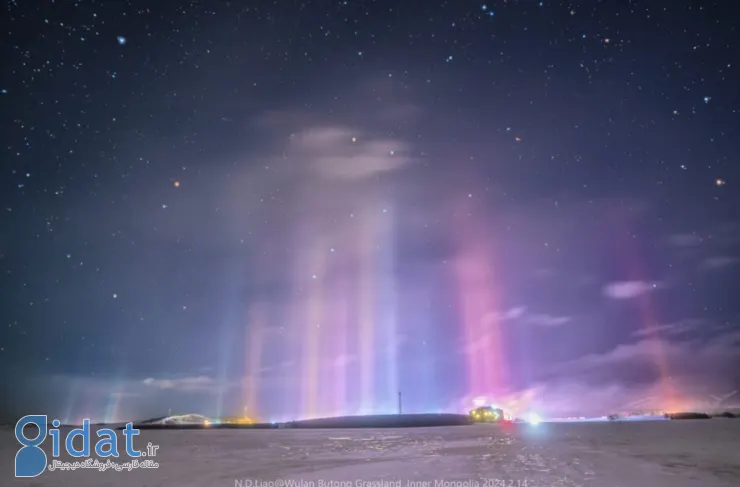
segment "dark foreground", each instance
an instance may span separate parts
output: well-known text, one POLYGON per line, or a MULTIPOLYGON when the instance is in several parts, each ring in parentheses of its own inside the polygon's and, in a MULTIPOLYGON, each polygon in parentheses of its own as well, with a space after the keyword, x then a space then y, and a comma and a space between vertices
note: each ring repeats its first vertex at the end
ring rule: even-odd
MULTIPOLYGON (((206 429, 212 430, 223 429, 306 429, 391 428, 407 428, 453 426, 469 425, 473 423, 469 415, 451 414, 404 414, 348 416, 312 419, 278 423, 256 423, 250 424, 226 423, 186 423, 182 424, 162 423, 155 421, 133 424, 134 428, 142 430, 183 430, 206 429)), ((690 420, 701 419, 712 419, 710 415, 703 413, 696 413, 687 412, 670 414, 658 419, 690 420)), ((714 415, 714 417, 734 418, 734 414, 714 415)), ((614 416, 615 420, 625 419, 614 416)), ((123 429, 123 425, 118 428, 123 429)))
POLYGON ((449 414, 393 414, 389 415, 363 415, 313 419, 279 423, 264 423, 246 424, 224 423, 194 424, 167 424, 151 423, 135 424, 135 428, 145 430, 155 429, 159 430, 184 429, 270 429, 293 428, 303 429, 332 428, 402 428, 452 426, 467 425, 471 423, 469 415, 449 414))
MULTIPOLYGON (((155 458, 158 468, 124 471, 83 469, 47 472, 34 479, 13 479, 13 459, 18 447, 10 428, 0 432, 0 485, 95 487, 116 486, 139 487, 175 486, 180 487, 242 486, 257 487, 542 487, 587 485, 597 487, 737 487, 740 483, 740 421, 733 419, 639 422, 620 422, 484 425, 429 428, 377 429, 311 429, 184 431, 142 431, 135 444, 141 450, 149 443, 160 447, 155 458), (363 482, 381 480, 388 482, 371 484, 363 482)), ((128 460, 123 454, 116 462, 122 464, 128 460)), ((43 444, 51 459, 49 441, 43 444)))

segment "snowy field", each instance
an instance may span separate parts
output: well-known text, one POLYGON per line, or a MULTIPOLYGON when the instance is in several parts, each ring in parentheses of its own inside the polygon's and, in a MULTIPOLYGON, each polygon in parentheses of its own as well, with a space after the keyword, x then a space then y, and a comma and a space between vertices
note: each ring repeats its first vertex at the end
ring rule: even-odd
POLYGON ((156 459, 160 468, 116 472, 89 470, 43 472, 38 478, 13 479, 13 460, 18 447, 11 429, 0 430, 0 485, 95 487, 115 486, 138 487, 219 487, 429 487, 558 487, 583 485, 598 487, 704 487, 740 485, 740 419, 714 419, 694 421, 555 423, 536 425, 482 425, 412 429, 344 430, 238 430, 142 431, 136 443, 138 449, 150 442, 160 446, 156 459), (394 484, 361 483, 385 479, 394 484), (349 482, 329 484, 330 480, 349 482), (406 483, 425 480, 431 483, 406 483))

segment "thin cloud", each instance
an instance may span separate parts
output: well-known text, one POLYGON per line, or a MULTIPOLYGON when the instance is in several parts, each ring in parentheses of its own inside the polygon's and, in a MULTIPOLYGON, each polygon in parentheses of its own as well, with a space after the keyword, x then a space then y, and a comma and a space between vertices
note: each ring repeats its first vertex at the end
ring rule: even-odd
POLYGON ((174 379, 163 379, 147 378, 142 381, 143 385, 152 388, 166 390, 173 390, 185 392, 204 392, 213 390, 218 388, 217 382, 209 376, 202 375, 200 376, 186 377, 174 379))
POLYGON ((739 264, 740 262, 740 258, 728 256, 716 256, 705 259, 701 262, 700 267, 703 270, 717 270, 722 269, 739 264))
POLYGON ((740 332, 726 327, 725 331, 718 330, 719 334, 710 340, 673 335, 656 338, 644 338, 631 343, 622 344, 604 353, 588 355, 556 367, 558 373, 574 376, 582 375, 619 374, 621 368, 637 367, 646 374, 650 364, 657 366, 659 362, 675 376, 688 375, 701 375, 708 377, 721 370, 740 353, 740 332))
POLYGON ((464 354, 472 354, 477 352, 480 350, 484 350, 489 348, 493 342, 491 334, 487 333, 476 339, 470 341, 464 344, 461 351, 464 354))
POLYGON ((650 328, 643 328, 633 332, 633 336, 638 338, 651 336, 655 334, 662 335, 677 335, 694 331, 702 327, 707 327, 708 325, 706 321, 701 319, 686 319, 680 321, 658 325, 650 328))
POLYGON ((358 130, 342 126, 329 126, 325 127, 312 127, 290 137, 288 154, 299 158, 314 169, 317 174, 326 178, 353 181, 362 180, 378 174, 393 171, 413 162, 408 155, 408 147, 399 140, 375 138, 358 130))
MULTIPOLYGON (((552 367, 547 376, 532 387, 497 398, 499 402, 510 407, 515 413, 534 410, 553 416, 599 415, 620 412, 625 408, 654 409, 666 409, 666 385, 660 374, 659 361, 671 376, 670 389, 674 406, 687 410, 694 408, 701 411, 709 407, 720 407, 723 395, 729 397, 725 392, 737 388, 739 375, 727 374, 727 368, 740 353, 740 333, 732 327, 723 326, 724 332, 711 339, 694 339, 682 334, 667 336, 657 339, 641 339, 631 343, 620 345, 603 353, 593 354, 552 367)), ((687 321, 687 326, 699 326, 699 320, 687 321)))
POLYGON ((695 247, 701 244, 704 240, 696 234, 688 233, 683 233, 679 234, 676 234, 669 236, 668 241, 670 245, 681 248, 695 247))
POLYGON ((509 309, 502 313, 490 313, 483 317, 483 321, 484 325, 489 325, 496 322, 517 320, 523 323, 539 326, 545 326, 549 327, 565 325, 573 320, 571 316, 553 315, 545 313, 538 313, 529 311, 527 307, 523 306, 517 306, 509 309))
POLYGON ((332 367, 337 368, 345 368, 357 361, 358 357, 354 355, 348 354, 344 354, 336 357, 332 363, 332 367))
POLYGON ((572 318, 569 316, 556 316, 545 314, 530 314, 525 317, 526 322, 537 326, 554 327, 561 326, 571 322, 572 318))
POLYGON ((644 281, 620 281, 607 284, 603 289, 603 295, 612 299, 630 299, 652 291, 658 288, 657 284, 644 281))
MULTIPOLYGON (((502 313, 489 313, 482 317, 482 323, 484 328, 488 328, 495 323, 499 323, 509 321, 536 326, 549 327, 556 327, 564 325, 572 321, 572 317, 568 316, 560 316, 530 312, 525 306, 517 306, 509 309, 502 313)), ((487 332, 474 339, 464 343, 461 348, 461 353, 467 354, 487 349, 494 343, 492 333, 494 332, 487 332)))

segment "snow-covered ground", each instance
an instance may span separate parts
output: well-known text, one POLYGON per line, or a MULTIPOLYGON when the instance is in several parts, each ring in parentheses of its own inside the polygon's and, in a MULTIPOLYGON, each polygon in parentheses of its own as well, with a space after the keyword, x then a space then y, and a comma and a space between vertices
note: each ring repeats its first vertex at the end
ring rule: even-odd
MULTIPOLYGON (((740 486, 740 419, 713 419, 691 421, 547 423, 536 425, 482 425, 412 429, 346 430, 218 430, 142 431, 136 442, 138 449, 149 442, 160 446, 156 459, 160 468, 117 472, 89 470, 45 472, 33 479, 13 479, 13 461, 18 447, 11 429, 0 430, 0 485, 95 487, 116 486, 233 487, 384 487, 357 482, 378 480, 401 481, 400 487, 560 487, 584 485, 598 487, 711 487, 740 486), (435 483, 435 481, 458 481, 466 484, 435 483), (349 481, 344 484, 326 484, 330 481, 349 481), (410 480, 431 482, 406 484, 410 480)), ((51 460, 49 439, 44 445, 51 460)))

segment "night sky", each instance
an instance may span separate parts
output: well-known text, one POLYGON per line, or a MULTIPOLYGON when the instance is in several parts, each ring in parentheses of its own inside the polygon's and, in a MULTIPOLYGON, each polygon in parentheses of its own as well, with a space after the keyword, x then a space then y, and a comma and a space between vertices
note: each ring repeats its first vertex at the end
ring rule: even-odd
POLYGON ((268 420, 396 410, 399 390, 406 411, 467 411, 475 397, 556 415, 602 410, 642 399, 664 409, 740 388, 740 191, 740 31, 733 1, 594 1, 396 2, 374 1, 274 2, 26 1, 3 1, 0 34, 0 111, 2 160, 0 189, 0 418, 45 412, 64 421, 141 419, 173 412, 221 415, 247 414, 268 420))

